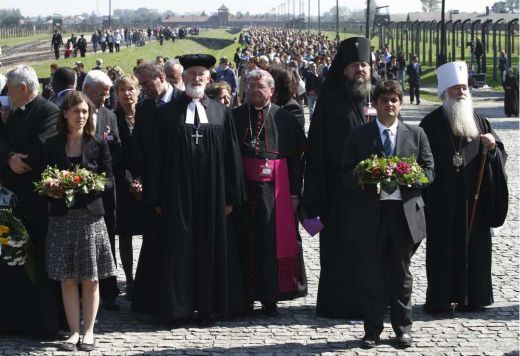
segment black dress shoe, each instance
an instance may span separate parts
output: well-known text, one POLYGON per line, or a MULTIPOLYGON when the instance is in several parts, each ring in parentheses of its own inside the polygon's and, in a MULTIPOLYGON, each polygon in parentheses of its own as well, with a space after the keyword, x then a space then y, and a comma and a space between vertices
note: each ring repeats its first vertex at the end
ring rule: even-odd
POLYGON ((215 324, 215 319, 208 315, 199 315, 199 316, 197 319, 197 324, 202 327, 207 327, 211 326, 215 324))
POLYGON ((452 307, 448 306, 444 307, 435 306, 431 306, 427 304, 424 304, 423 307, 423 311, 428 314, 432 314, 449 313, 453 311, 452 307))
POLYGON ((103 304, 103 308, 110 311, 119 311, 120 309, 119 304, 117 303, 115 298, 110 298, 112 299, 108 299, 104 300, 103 304))
POLYGON ((461 304, 457 305, 456 310, 459 310, 463 312, 482 312, 486 310, 486 308, 481 306, 475 305, 459 305, 461 304))
POLYGON ((376 347, 379 342, 379 337, 377 336, 369 336, 365 335, 361 341, 361 347, 364 349, 371 349, 375 347, 376 347))
POLYGON ((278 309, 276 303, 268 303, 262 305, 262 313, 267 316, 272 316, 272 317, 280 315, 279 314, 278 309))
POLYGON ((407 348, 412 346, 412 342, 413 342, 412 336, 408 333, 405 333, 397 337, 397 343, 399 348, 407 348))
POLYGON ((95 338, 94 338, 92 343, 87 343, 81 342, 79 346, 79 350, 83 351, 90 352, 95 350, 96 342, 95 338))

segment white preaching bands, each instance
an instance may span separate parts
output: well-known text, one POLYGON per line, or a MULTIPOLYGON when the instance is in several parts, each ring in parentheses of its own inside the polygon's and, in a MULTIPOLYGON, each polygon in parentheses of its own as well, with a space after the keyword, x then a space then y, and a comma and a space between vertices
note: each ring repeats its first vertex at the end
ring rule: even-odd
POLYGON ((205 109, 198 99, 192 99, 192 102, 189 103, 187 107, 186 115, 186 119, 185 123, 188 124, 192 124, 192 126, 195 122, 195 114, 197 108, 200 122, 202 124, 207 124, 209 123, 205 112, 205 109))

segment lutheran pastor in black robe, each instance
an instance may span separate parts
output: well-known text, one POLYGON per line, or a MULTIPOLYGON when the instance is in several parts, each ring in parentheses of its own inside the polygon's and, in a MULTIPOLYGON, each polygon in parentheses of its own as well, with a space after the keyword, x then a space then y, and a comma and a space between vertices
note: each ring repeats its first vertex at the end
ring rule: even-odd
MULTIPOLYGON (((234 212, 233 217, 239 243, 244 279, 246 305, 251 305, 257 299, 265 305, 273 304, 280 300, 286 300, 301 296, 301 289, 305 289, 307 281, 298 281, 298 266, 303 260, 298 261, 296 248, 297 226, 294 211, 288 212, 287 216, 294 222, 293 241, 282 241, 288 236, 277 236, 277 225, 290 223, 286 221, 276 221, 278 206, 275 202, 275 185, 275 181, 256 181, 249 179, 245 173, 248 201, 234 212), (293 259, 296 269, 289 271, 285 268, 283 259, 279 257, 281 251, 277 250, 280 243, 293 243, 293 259), (293 277, 290 281, 286 281, 288 274, 293 277)), ((286 160, 288 175, 288 179, 290 195, 301 198, 303 167, 302 155, 306 147, 305 135, 295 116, 273 103, 261 110, 262 119, 258 118, 260 111, 249 104, 245 104, 232 111, 242 154, 244 160, 264 162, 264 160, 286 160), (251 140, 258 135, 258 146, 251 146, 251 140)), ((275 168, 274 176, 278 173, 275 168)))
POLYGON ((468 243, 468 221, 476 189, 477 174, 482 155, 482 145, 479 138, 469 142, 464 138, 452 137, 448 119, 441 106, 423 119, 420 124, 428 138, 435 163, 435 181, 422 193, 426 204, 425 209, 427 228, 426 262, 428 285, 426 299, 425 310, 432 312, 448 310, 453 302, 463 306, 486 306, 493 303, 492 280, 491 276, 492 246, 490 228, 502 225, 507 214, 508 204, 508 191, 505 170, 507 156, 503 144, 491 127, 490 123, 480 114, 474 112, 474 118, 481 134, 490 133, 495 137, 496 142, 495 151, 488 155, 473 227, 468 243), (460 151, 464 157, 464 163, 458 172, 451 159, 455 153, 453 142, 460 147, 460 151))
POLYGON ((152 157, 149 188, 153 205, 161 208, 161 234, 160 245, 161 269, 156 281, 160 284, 158 316, 164 320, 191 318, 195 310, 204 317, 225 316, 230 314, 236 300, 230 294, 235 290, 229 283, 233 277, 231 270, 238 270, 232 263, 239 257, 233 249, 234 243, 228 238, 226 216, 224 210, 226 205, 238 206, 245 200, 241 158, 234 125, 229 110, 223 105, 206 97, 200 101, 206 112, 208 123, 186 124, 186 112, 190 99, 184 96, 178 100, 167 104, 159 114, 156 142, 152 157))

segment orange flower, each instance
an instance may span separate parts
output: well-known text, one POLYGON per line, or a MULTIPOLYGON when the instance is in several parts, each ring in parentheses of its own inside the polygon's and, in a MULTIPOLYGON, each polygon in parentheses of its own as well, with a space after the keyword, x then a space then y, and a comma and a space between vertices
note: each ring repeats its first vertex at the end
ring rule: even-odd
POLYGON ((8 240, 9 242, 8 238, 0 238, 0 244, 4 245, 8 245, 8 240))
POLYGON ((79 184, 81 181, 82 180, 80 176, 74 176, 73 181, 75 184, 79 184))
POLYGON ((4 225, 0 225, 0 235, 6 234, 9 233, 10 229, 9 227, 4 225))

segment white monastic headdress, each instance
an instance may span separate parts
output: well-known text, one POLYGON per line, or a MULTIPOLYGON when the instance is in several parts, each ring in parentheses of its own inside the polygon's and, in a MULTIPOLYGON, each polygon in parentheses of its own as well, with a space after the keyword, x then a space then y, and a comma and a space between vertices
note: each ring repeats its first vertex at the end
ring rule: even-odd
POLYGON ((447 63, 437 68, 436 72, 438 80, 438 86, 437 91, 439 98, 445 91, 445 90, 453 86, 463 84, 468 84, 468 73, 467 64, 462 61, 456 61, 447 63))

